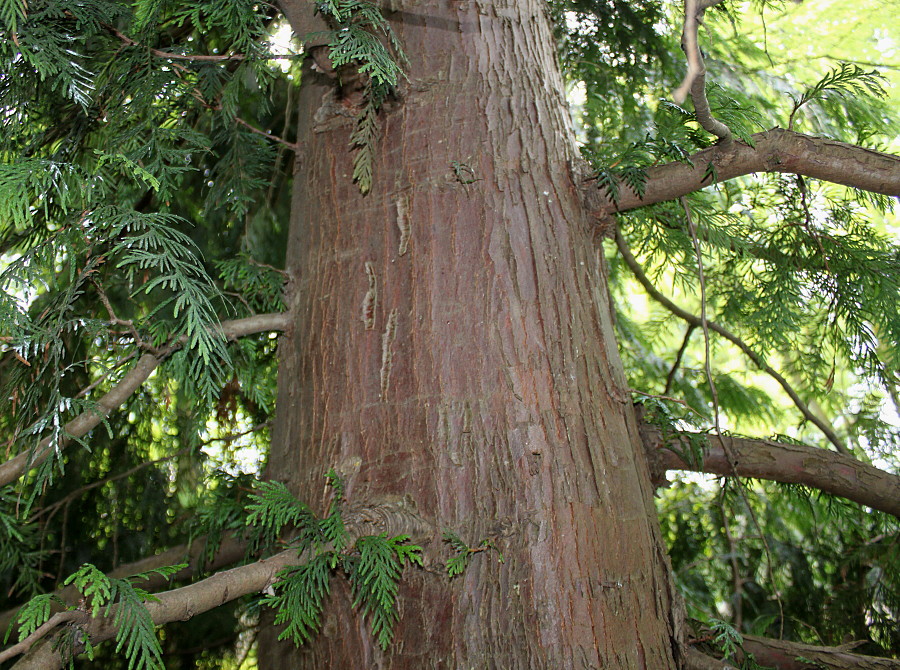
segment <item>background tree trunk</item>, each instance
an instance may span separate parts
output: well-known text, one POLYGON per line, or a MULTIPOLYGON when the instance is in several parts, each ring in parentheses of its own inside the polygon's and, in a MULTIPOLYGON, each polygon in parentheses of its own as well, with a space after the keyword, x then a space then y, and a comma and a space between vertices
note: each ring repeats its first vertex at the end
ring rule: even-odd
POLYGON ((475 555, 465 574, 450 581, 442 570, 450 548, 437 537, 426 549, 427 570, 407 569, 401 589, 395 644, 383 655, 340 587, 334 594, 319 638, 298 653, 266 632, 261 651, 262 668, 484 668, 676 668, 677 626, 670 579, 652 502, 649 477, 615 340, 605 285, 605 271, 569 170, 576 154, 543 1, 417 2, 389 16, 409 57, 409 80, 381 114, 383 129, 372 192, 364 198, 352 182, 352 157, 347 148, 356 110, 324 77, 307 71, 301 96, 298 162, 288 256, 296 323, 282 350, 278 407, 269 472, 322 512, 324 473, 333 465, 344 475, 351 504, 407 499, 439 529, 451 528, 472 546, 490 538, 503 553, 503 564, 490 552, 475 555))

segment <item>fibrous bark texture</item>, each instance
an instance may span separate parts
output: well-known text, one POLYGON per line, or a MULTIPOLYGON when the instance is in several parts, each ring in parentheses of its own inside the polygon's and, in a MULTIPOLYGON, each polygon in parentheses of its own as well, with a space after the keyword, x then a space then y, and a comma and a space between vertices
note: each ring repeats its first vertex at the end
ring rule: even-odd
POLYGON ((664 670, 677 667, 672 589, 653 509, 649 474, 615 342, 605 285, 605 271, 569 168, 576 157, 554 47, 541 0, 494 2, 416 2, 389 16, 408 55, 410 79, 382 113, 383 132, 372 192, 363 198, 351 180, 352 158, 347 149, 356 110, 326 80, 305 74, 288 260, 295 280, 290 299, 298 321, 282 349, 278 412, 268 473, 323 510, 323 473, 333 465, 345 478, 350 501, 369 504, 404 498, 437 528, 450 528, 472 546, 487 538, 503 553, 477 553, 464 574, 450 581, 442 569, 450 550, 437 536, 426 548, 426 570, 406 570, 394 645, 383 654, 339 588, 317 640, 296 653, 264 634, 261 668, 584 668, 664 670))

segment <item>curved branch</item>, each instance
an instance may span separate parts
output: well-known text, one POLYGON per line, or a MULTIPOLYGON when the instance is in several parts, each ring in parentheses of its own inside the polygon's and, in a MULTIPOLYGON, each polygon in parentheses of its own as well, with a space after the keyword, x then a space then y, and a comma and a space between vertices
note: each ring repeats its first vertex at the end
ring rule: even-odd
MULTIPOLYGON (((278 580, 278 571, 290 566, 302 564, 309 554, 305 553, 298 556, 296 549, 290 549, 260 561, 220 572, 193 584, 154 595, 158 600, 145 603, 155 626, 177 621, 186 620, 248 594, 262 592, 278 580)), ((434 534, 434 527, 401 502, 363 508, 348 513, 345 519, 347 534, 351 543, 363 535, 386 532, 390 535, 408 534, 413 541, 422 541, 434 534)), ((85 611, 69 621, 90 637, 91 643, 95 645, 115 637, 117 632, 115 621, 117 611, 115 607, 94 616, 85 611)), ((65 666, 66 661, 55 647, 52 636, 39 642, 12 667, 17 670, 55 670, 65 666)))
POLYGON ((814 137, 779 128, 753 135, 753 147, 734 140, 729 147, 715 145, 690 156, 690 163, 675 162, 649 168, 644 196, 640 197, 623 184, 616 203, 590 181, 583 183, 582 192, 586 208, 597 219, 604 220, 612 213, 625 211, 681 197, 711 185, 708 166, 713 165, 718 182, 758 172, 796 174, 890 196, 900 196, 900 157, 833 140, 814 137))
MULTIPOLYGON (((135 365, 117 384, 98 401, 94 411, 86 411, 66 424, 64 428, 64 433, 74 439, 84 436, 103 421, 105 417, 123 403, 142 385, 165 358, 183 344, 184 338, 174 345, 164 355, 144 354, 135 365)), ((26 471, 46 461, 54 450, 64 449, 71 439, 64 439, 54 442, 53 438, 44 438, 34 450, 23 452, 0 465, 0 487, 12 483, 25 474, 26 471)), ((231 340, 241 337, 266 331, 285 330, 290 324, 289 314, 284 313, 258 315, 236 320, 223 322, 216 327, 226 339, 231 340)))
POLYGON ((682 104, 689 91, 694 107, 696 118, 700 126, 723 141, 723 146, 727 147, 732 141, 732 134, 728 126, 713 116, 706 94, 706 67, 698 42, 698 30, 706 8, 718 2, 698 2, 698 0, 685 0, 685 18, 681 45, 686 55, 688 63, 688 70, 683 82, 673 94, 673 98, 678 104, 682 104))
MULTIPOLYGON (((851 454, 829 424, 815 415, 782 375, 769 365, 741 339, 715 322, 707 321, 708 329, 716 332, 739 348, 755 365, 778 382, 805 418, 819 428, 840 453, 850 456, 851 454)), ((697 316, 679 307, 656 289, 632 254, 620 232, 616 229, 615 234, 616 244, 626 264, 650 296, 676 316, 697 327, 702 326, 702 320, 697 316)))
POLYGON ((690 434, 663 435, 659 428, 642 422, 639 432, 658 481, 663 470, 686 470, 728 476, 733 475, 807 486, 900 517, 900 477, 884 471, 851 457, 804 445, 790 444, 775 441, 724 436, 710 436, 709 445, 703 448, 702 463, 692 460, 690 434), (728 455, 725 450, 723 442, 727 443, 728 455))

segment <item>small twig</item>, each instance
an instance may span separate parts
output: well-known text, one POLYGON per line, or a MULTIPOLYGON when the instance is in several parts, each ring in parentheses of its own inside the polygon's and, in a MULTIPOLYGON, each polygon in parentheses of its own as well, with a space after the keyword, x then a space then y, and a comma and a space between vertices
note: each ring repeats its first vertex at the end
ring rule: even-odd
POLYGON ((812 216, 808 200, 808 191, 805 180, 802 175, 796 175, 797 184, 800 195, 800 206, 804 215, 804 227, 806 231, 816 242, 822 255, 823 262, 826 272, 831 273, 827 256, 819 235, 813 230, 812 223, 812 216))
POLYGON ((259 261, 251 257, 247 257, 247 261, 252 265, 272 271, 282 276, 286 281, 292 277, 288 271, 281 269, 269 264, 259 261))
POLYGON ((741 575, 737 544, 731 532, 728 516, 728 511, 725 505, 725 487, 723 486, 720 491, 718 507, 722 516, 722 526, 728 546, 732 576, 733 600, 733 615, 732 624, 736 630, 741 631, 743 618, 743 579, 741 575))
MULTIPOLYGON (((283 151, 280 147, 276 154, 275 160, 271 171, 272 177, 270 181, 266 196, 266 203, 271 208, 279 178, 282 162, 284 155, 283 151)), ((287 88, 287 92, 284 113, 284 123, 281 132, 281 137, 286 137, 293 117, 293 99, 294 87, 289 84, 287 88)), ((295 143, 291 146, 294 153, 298 153, 297 139, 295 137, 295 143)), ((245 226, 245 238, 248 237, 248 232, 245 226)))
POLYGON ((703 416, 702 414, 688 404, 685 400, 671 396, 665 395, 653 394, 633 389, 630 389, 630 393, 639 395, 660 400, 664 400, 676 403, 682 405, 688 410, 699 416, 703 416))
MULTIPOLYGON (((125 478, 147 467, 169 461, 189 451, 192 447, 184 447, 169 455, 158 459, 143 462, 123 472, 90 483, 70 493, 62 499, 35 512, 28 523, 35 522, 41 517, 49 513, 51 517, 60 506, 69 504, 88 491, 108 483, 125 478)), ((252 434, 269 425, 271 423, 267 421, 255 425, 247 430, 213 438, 198 443, 198 448, 217 442, 224 442, 229 443, 247 435, 252 434)))
POLYGON ((105 372, 96 380, 84 388, 76 394, 75 398, 81 398, 85 396, 106 380, 109 376, 123 365, 132 359, 136 356, 136 351, 133 351, 118 360, 105 372))
POLYGON ((119 318, 113 308, 111 302, 101 284, 93 278, 89 279, 97 291, 101 301, 108 313, 111 323, 117 325, 124 326, 132 337, 138 349, 148 352, 160 358, 163 354, 163 349, 152 345, 145 341, 137 330, 132 320, 127 320, 119 318))
POLYGON ((253 132, 279 143, 295 151, 297 150, 297 144, 289 142, 280 137, 261 130, 253 126, 239 117, 234 117, 236 122, 253 132))
MULTIPOLYGON (((732 470, 737 473, 737 461, 730 444, 726 444, 720 425, 720 412, 717 392, 711 370, 709 325, 706 309, 706 290, 704 269, 701 250, 694 221, 686 197, 681 197, 680 201, 684 209, 697 261, 701 295, 701 323, 704 335, 705 357, 705 371, 713 402, 715 431, 720 444, 732 470)), ((742 483, 737 482, 738 489, 754 525, 761 538, 766 558, 767 573, 778 604, 780 616, 779 621, 783 633, 784 618, 783 603, 774 578, 770 548, 742 483)), ((742 616, 742 607, 738 601, 734 626, 740 631, 742 616)), ((726 533, 732 541, 726 524, 726 533)), ((740 590, 735 594, 740 599, 740 590)), ((735 580, 739 579, 737 574, 735 580)))
MULTIPOLYGON (((173 53, 147 47, 147 51, 157 57, 174 60, 182 60, 198 62, 218 62, 238 60, 243 60, 247 57, 243 54, 211 55, 190 55, 173 53)), ((128 37, 110 25, 103 24, 104 28, 121 40, 125 45, 146 48, 138 42, 128 37)))

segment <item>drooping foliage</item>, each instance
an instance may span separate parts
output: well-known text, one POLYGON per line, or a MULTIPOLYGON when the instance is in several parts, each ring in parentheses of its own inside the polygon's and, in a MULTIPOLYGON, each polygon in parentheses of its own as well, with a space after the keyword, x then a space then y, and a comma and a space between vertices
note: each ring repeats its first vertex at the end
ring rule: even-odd
MULTIPOLYGON (((283 38, 284 20, 273 5, 244 1, 0 0, 0 429, 7 456, 36 453, 42 440, 67 439, 66 422, 89 410, 147 353, 164 361, 151 378, 97 429, 0 493, 0 566, 5 609, 50 592, 70 574, 86 588, 112 588, 134 608, 135 638, 123 638, 118 649, 149 649, 143 654, 116 654, 116 643, 95 650, 104 666, 234 667, 248 659, 246 630, 254 628, 261 597, 167 630, 154 648, 139 606, 145 597, 129 580, 105 581, 101 574, 183 541, 202 542, 209 558, 227 535, 249 533, 251 559, 277 546, 276 535, 287 521, 311 533, 299 543, 315 557, 288 573, 264 602, 276 607, 296 642, 309 638, 333 573, 344 571, 381 644, 389 643, 399 568, 417 557, 402 538, 373 537, 344 554, 337 512, 321 520, 276 485, 252 486, 263 467, 275 397, 276 339, 264 334, 229 342, 215 329, 218 321, 283 310, 284 253, 295 142, 294 108, 303 54, 283 38), (200 628, 210 648, 194 648, 200 628)), ((618 216, 622 240, 638 261, 639 280, 611 243, 607 246, 620 346, 633 388, 642 395, 674 398, 656 403, 670 426, 704 431, 718 428, 830 446, 760 366, 714 333, 678 320, 664 305, 644 297, 647 282, 684 308, 728 329, 787 381, 810 409, 834 425, 847 450, 896 472, 900 326, 900 257, 889 199, 799 177, 761 175, 719 184, 714 169, 704 192, 618 216)), ((725 618, 739 630, 826 644, 861 638, 871 653, 900 655, 900 584, 897 521, 802 491, 759 484, 685 478, 661 493, 658 507, 673 563, 692 616, 706 625, 725 618)), ((597 185, 615 199, 623 188, 641 194, 649 166, 683 160, 716 140, 698 126, 690 102, 678 106, 669 100, 683 73, 679 13, 672 5, 653 2, 559 0, 547 4, 556 27, 561 65, 572 88, 574 125, 597 185)), ((708 11, 702 32, 712 112, 741 140, 777 125, 880 149, 896 147, 897 107, 876 67, 821 59, 798 68, 766 41, 768 21, 790 21, 784 6, 724 4, 708 11)), ((356 179, 364 192, 378 186, 373 157, 384 103, 412 72, 377 6, 356 0, 319 3, 337 66, 354 65, 366 75, 353 143, 356 179)), ((451 574, 460 573, 476 551, 448 530, 451 574)), ((45 594, 20 616, 19 636, 51 614, 45 594)))

